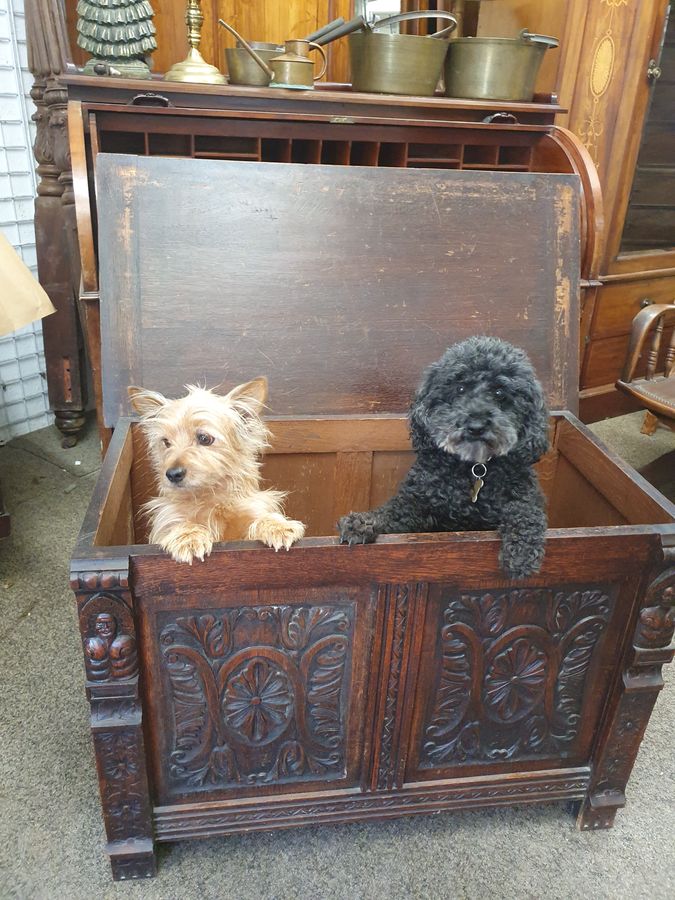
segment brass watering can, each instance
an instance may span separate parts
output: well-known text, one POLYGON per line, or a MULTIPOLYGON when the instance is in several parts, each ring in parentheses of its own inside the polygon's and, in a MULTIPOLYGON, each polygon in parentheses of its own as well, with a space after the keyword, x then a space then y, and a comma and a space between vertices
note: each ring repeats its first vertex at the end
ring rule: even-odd
POLYGON ((236 38, 241 49, 247 52, 267 78, 267 83, 272 87, 307 90, 313 88, 314 81, 320 79, 325 73, 327 66, 327 61, 324 51, 320 45, 308 40, 288 40, 284 42, 285 50, 269 60, 269 64, 229 25, 220 18, 218 23, 236 38), (314 61, 308 57, 311 49, 318 49, 323 59, 323 65, 319 74, 314 76, 314 61))

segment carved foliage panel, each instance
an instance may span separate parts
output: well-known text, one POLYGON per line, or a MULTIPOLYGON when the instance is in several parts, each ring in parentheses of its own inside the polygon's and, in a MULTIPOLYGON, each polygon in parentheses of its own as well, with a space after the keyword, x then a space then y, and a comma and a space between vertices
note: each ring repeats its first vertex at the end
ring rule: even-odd
POLYGON ((291 605, 256 605, 161 614, 157 623, 158 652, 167 699, 161 728, 169 737, 160 765, 169 794, 271 786, 282 783, 344 780, 348 775, 347 742, 357 604, 348 593, 333 592, 326 602, 291 605))
POLYGON ((94 731, 94 743, 99 771, 102 802, 108 840, 113 841, 139 840, 147 837, 149 831, 150 807, 147 786, 143 746, 136 727, 94 731))
POLYGON ((581 726, 590 676, 602 650, 603 640, 616 600, 616 587, 605 585, 583 585, 547 589, 497 590, 472 593, 439 590, 437 597, 437 617, 433 624, 436 644, 429 676, 433 684, 424 684, 419 692, 420 702, 426 703, 419 742, 419 767, 434 768, 452 765, 579 755, 581 726))

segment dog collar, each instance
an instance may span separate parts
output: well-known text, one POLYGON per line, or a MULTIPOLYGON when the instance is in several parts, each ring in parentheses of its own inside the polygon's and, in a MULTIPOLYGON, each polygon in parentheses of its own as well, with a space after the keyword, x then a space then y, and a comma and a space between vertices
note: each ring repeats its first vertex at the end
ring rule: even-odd
MULTIPOLYGON (((475 463, 472 467, 471 471, 474 481, 471 492, 471 502, 476 503, 481 489, 484 485, 484 480, 487 474, 487 465, 484 463, 475 463)), ((489 462, 490 458, 486 461, 489 462)))

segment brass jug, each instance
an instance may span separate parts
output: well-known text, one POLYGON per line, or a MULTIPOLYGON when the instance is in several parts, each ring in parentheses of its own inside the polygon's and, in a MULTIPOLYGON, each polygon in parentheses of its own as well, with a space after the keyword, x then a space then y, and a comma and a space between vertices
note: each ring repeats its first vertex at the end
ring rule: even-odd
POLYGON ((305 40, 286 40, 285 45, 285 52, 271 60, 270 65, 273 71, 273 77, 270 83, 270 87, 279 87, 295 89, 313 89, 313 83, 324 75, 327 67, 327 60, 322 47, 318 44, 305 40), (323 59, 323 65, 320 73, 314 77, 314 61, 308 57, 311 49, 318 49, 323 59))
POLYGON ((316 43, 305 40, 285 40, 285 52, 274 57, 267 63, 257 53, 233 28, 220 18, 218 23, 231 33, 238 41, 241 49, 245 50, 265 74, 269 82, 269 86, 273 87, 308 90, 313 88, 313 82, 321 78, 325 73, 327 66, 327 60, 322 47, 316 43), (318 49, 323 59, 323 67, 318 75, 314 76, 314 63, 309 57, 310 49, 318 49))

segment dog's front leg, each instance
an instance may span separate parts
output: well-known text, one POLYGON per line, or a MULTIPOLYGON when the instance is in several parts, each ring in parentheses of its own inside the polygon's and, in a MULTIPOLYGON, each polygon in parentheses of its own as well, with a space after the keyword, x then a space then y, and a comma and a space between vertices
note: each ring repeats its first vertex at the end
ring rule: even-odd
POLYGON ((499 527, 502 543, 500 555, 500 563, 506 575, 514 579, 523 579, 539 571, 544 560, 545 538, 547 520, 541 496, 530 496, 505 506, 502 512, 503 520, 499 527))
POLYGON ((340 536, 340 542, 351 545, 360 543, 365 544, 374 542, 379 534, 383 533, 381 529, 381 522, 378 515, 379 509, 366 512, 352 512, 340 518, 337 524, 340 536))
POLYGON ((209 529, 205 526, 200 524, 187 522, 178 526, 170 527, 156 534, 151 535, 151 542, 159 544, 177 562, 192 564, 194 558, 202 560, 212 552, 214 537, 209 529))
POLYGON ((280 513, 267 512, 252 520, 248 530, 248 540, 259 540, 278 551, 282 548, 289 550, 292 544, 303 537, 305 530, 305 525, 300 521, 288 519, 280 513))
POLYGON ((374 542, 379 534, 389 534, 412 533, 429 530, 432 526, 431 520, 419 507, 413 496, 403 496, 399 494, 379 508, 365 512, 352 512, 340 518, 337 524, 341 542, 351 545, 361 543, 365 544, 374 542))

